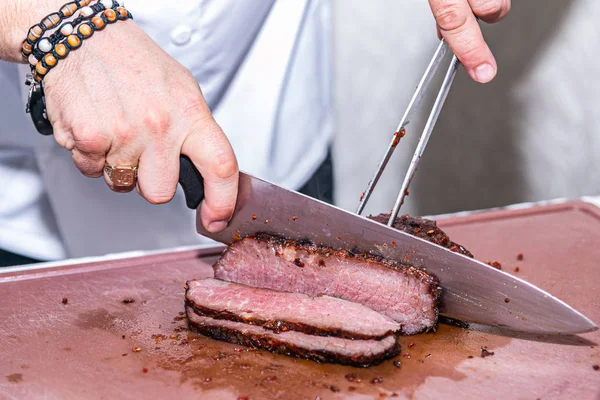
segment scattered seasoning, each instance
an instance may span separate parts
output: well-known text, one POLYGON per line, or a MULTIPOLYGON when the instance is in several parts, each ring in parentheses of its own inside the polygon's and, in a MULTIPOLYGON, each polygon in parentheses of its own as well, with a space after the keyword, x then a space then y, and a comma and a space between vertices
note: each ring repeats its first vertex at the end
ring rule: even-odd
POLYGON ((436 231, 432 229, 432 230, 427 231, 427 234, 431 235, 432 234, 436 231))
POLYGON ((404 357, 408 359, 412 358, 411 357, 411 355, 409 354, 404 354, 404 357))
POLYGON ((399 397, 398 393, 394 392, 391 394, 391 397, 399 397))
POLYGON ((264 223, 265 224, 269 224, 269 220, 267 218, 264 223))
POLYGON ((337 236, 336 238, 337 240, 341 240, 343 239, 339 236, 337 236))
POLYGON ((250 399, 246 396, 241 396, 236 400, 248 400, 250 399))
POLYGON ((600 366, 596 364, 592 366, 593 369, 597 371, 600 370, 600 366))
POLYGON ((179 339, 179 334, 171 334, 169 338, 172 339, 179 339))
POLYGON ((251 218, 253 219, 251 220, 256 220, 257 218, 257 217, 254 213, 251 218))
POLYGON ((520 261, 522 261, 524 258, 523 254, 521 253, 520 252, 517 256, 517 260, 520 261))
POLYGON ((143 373, 147 373, 148 372, 148 368, 143 368, 142 371, 143 373))
POLYGON ((321 258, 318 262, 318 265, 321 267, 325 267, 325 261, 322 259, 321 258))
POLYGON ((296 221, 297 219, 297 215, 296 217, 295 215, 291 217, 292 221, 296 221))
POLYGON ((340 389, 337 387, 333 385, 329 385, 328 388, 330 390, 335 393, 340 392, 340 389))
POLYGON ((68 298, 64 297, 62 299, 62 304, 67 304, 68 302, 68 298))
POLYGON ((475 358, 471 355, 470 354, 467 358, 471 359, 475 358))
POLYGON ((130 304, 135 302, 135 299, 131 298, 127 298, 121 301, 125 304, 130 304))
POLYGON ((317 297, 321 297, 324 295, 322 294, 324 293, 320 292, 318 294, 317 292, 317 297))
POLYGON ((407 254, 404 258, 405 261, 408 261, 409 260, 409 256, 407 254))
POLYGON ((357 376, 353 373, 350 373, 345 375, 346 380, 350 381, 348 382, 353 382, 357 380, 357 376))
POLYGON ((205 381, 203 382, 208 383, 212 381, 212 378, 208 377, 203 380, 205 381))
POLYGON ((132 350, 134 352, 141 352, 142 350, 142 348, 140 347, 133 347, 132 350))
POLYGON ((381 377, 376 377, 371 380, 371 383, 376 384, 382 383, 383 382, 383 378, 381 377))
POLYGON ((503 269, 502 268, 502 264, 497 261, 492 262, 488 261, 487 264, 499 270, 503 269))
POLYGON ((181 316, 185 315, 185 313, 181 311, 177 313, 179 314, 177 315, 181 316))
POLYGON ((415 346, 415 343, 414 342, 410 342, 408 345, 409 348, 411 348, 415 346))
POLYGON ((277 377, 275 376, 268 376, 264 378, 264 381, 271 382, 273 382, 277 380, 277 377))
POLYGON ((123 353, 122 356, 127 356, 128 354, 127 353, 123 353))
POLYGON ((505 303, 509 303, 510 301, 510 299, 509 298, 505 298, 504 301, 505 303))
POLYGON ((238 241, 242 238, 241 237, 236 231, 236 234, 235 232, 233 236, 234 240, 234 241, 238 241))
POLYGON ((430 354, 429 352, 426 356, 425 354, 425 358, 428 358, 432 356, 431 352, 430 354))
POLYGON ((484 358, 488 356, 492 356, 496 353, 487 350, 487 346, 483 346, 481 349, 481 357, 484 358))
POLYGON ((360 197, 359 201, 362 201, 365 195, 365 191, 364 193, 363 191, 360 197))
POLYGON ((401 361, 397 360, 393 362, 393 365, 398 368, 402 367, 401 366, 401 361))
POLYGON ((403 135, 402 136, 399 132, 395 132, 394 135, 394 137, 392 143, 392 147, 396 147, 398 144, 403 135))
POLYGON ((355 391, 356 389, 357 388, 353 386, 349 386, 348 389, 348 391, 355 391))
POLYGON ((391 242, 392 246, 396 246, 396 242, 394 241, 391 242))
POLYGON ((387 394, 384 392, 380 392, 379 396, 382 397, 387 397, 387 394))
POLYGON ((126 335, 122 335, 122 339, 125 339, 126 337, 126 335))
POLYGON ((405 189, 404 191, 404 195, 407 196, 409 195, 409 193, 408 189, 405 189))
POLYGON ((249 369, 250 367, 250 365, 248 364, 242 364, 241 363, 240 368, 246 370, 244 369, 249 369))
POLYGON ((518 266, 516 267, 515 267, 514 271, 517 272, 521 271, 520 270, 519 266, 518 266))
POLYGON ((301 268, 302 268, 306 265, 300 260, 300 258, 296 257, 298 258, 295 258, 293 262, 294 262, 295 265, 301 268))

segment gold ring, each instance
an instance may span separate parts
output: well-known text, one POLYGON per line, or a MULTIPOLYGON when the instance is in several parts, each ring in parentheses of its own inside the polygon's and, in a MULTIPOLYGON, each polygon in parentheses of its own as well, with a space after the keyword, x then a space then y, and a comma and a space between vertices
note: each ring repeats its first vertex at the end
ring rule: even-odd
POLYGON ((105 162, 104 171, 112 182, 116 188, 129 188, 135 185, 137 177, 137 166, 112 166, 105 162))

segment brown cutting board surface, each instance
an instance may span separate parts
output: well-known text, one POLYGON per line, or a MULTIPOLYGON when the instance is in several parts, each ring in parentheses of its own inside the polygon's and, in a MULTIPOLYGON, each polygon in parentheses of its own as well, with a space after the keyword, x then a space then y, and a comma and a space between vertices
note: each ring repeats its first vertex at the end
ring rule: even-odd
MULTIPOLYGON (((92 399, 185 398, 234 399, 245 396, 249 399, 440 398, 597 399, 600 392, 600 372, 592 367, 600 362, 600 331, 579 336, 543 337, 532 335, 501 335, 441 325, 437 333, 402 338, 402 355, 379 366, 366 369, 321 364, 271 354, 211 340, 187 331, 182 313, 185 280, 212 275, 211 265, 218 255, 190 251, 0 275, 0 398, 92 399), (481 357, 482 345, 494 352, 493 356, 481 357)), ((537 285, 564 300, 596 322, 600 322, 600 211, 592 206, 576 202, 524 210, 487 212, 439 221, 454 240, 466 246, 482 261, 499 261, 504 269, 537 285), (525 257, 521 262, 516 259, 520 252, 525 257)))

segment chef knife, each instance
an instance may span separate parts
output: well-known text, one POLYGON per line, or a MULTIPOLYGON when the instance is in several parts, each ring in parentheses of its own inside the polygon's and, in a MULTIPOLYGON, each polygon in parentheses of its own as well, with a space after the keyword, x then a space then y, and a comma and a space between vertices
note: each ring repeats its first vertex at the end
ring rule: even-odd
MULTIPOLYGON (((227 228, 220 233, 211 233, 203 228, 199 210, 196 214, 198 233, 225 244, 258 232, 270 233, 297 240, 307 239, 317 244, 339 249, 357 249, 411 264, 416 267, 424 269, 438 278, 443 291, 440 313, 445 316, 467 322, 493 326, 523 332, 546 334, 572 334, 588 332, 598 329, 594 323, 569 305, 537 287, 498 269, 435 244, 296 192, 281 187, 245 173, 240 173, 237 203, 233 216, 227 228)), ((187 206, 196 210, 204 196, 203 181, 201 176, 187 157, 181 156, 180 183, 185 192, 187 206)))

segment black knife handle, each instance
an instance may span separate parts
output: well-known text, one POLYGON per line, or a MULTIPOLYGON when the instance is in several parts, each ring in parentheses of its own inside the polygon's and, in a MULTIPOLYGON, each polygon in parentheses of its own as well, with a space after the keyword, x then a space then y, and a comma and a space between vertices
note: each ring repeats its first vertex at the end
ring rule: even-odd
POLYGON ((203 179, 200 173, 196 168, 191 160, 186 155, 180 155, 180 167, 179 182, 184 192, 187 206, 191 209, 197 209, 204 197, 204 186, 203 179))

